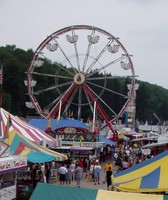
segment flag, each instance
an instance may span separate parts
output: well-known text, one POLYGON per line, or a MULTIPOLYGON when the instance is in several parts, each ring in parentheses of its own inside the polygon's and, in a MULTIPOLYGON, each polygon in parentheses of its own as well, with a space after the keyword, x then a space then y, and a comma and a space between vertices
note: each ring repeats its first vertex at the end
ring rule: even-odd
POLYGON ((9 129, 12 124, 10 116, 10 114, 9 114, 7 119, 6 130, 5 128, 4 136, 5 138, 9 138, 9 129))
POLYGON ((82 146, 82 139, 80 137, 80 146, 82 146))
POLYGON ((0 73, 0 85, 2 85, 3 81, 3 68, 1 66, 0 73))
POLYGON ((73 148, 75 145, 75 143, 73 139, 72 146, 73 148))

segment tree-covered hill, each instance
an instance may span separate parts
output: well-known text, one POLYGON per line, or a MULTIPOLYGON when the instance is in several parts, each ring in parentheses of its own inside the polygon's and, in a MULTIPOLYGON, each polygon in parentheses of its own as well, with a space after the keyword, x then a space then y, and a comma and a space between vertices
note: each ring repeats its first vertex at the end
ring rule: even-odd
MULTIPOLYGON (((0 47, 0 62, 3 67, 3 82, 1 90, 2 94, 2 107, 10 112, 15 115, 22 116, 24 117, 28 115, 35 115, 36 111, 28 109, 25 104, 28 98, 27 94, 27 89, 25 85, 24 86, 24 81, 27 77, 26 73, 28 68, 28 65, 30 61, 33 52, 30 48, 26 51, 16 47, 15 45, 8 45, 5 47, 0 47)), ((139 85, 139 89, 137 90, 136 103, 136 116, 139 120, 143 122, 148 121, 149 124, 155 124, 159 122, 154 115, 155 112, 163 122, 168 120, 168 90, 156 85, 146 82, 138 81, 139 85)), ((124 91, 126 90, 125 86, 127 81, 126 79, 122 80, 116 79, 118 80, 113 80, 112 88, 113 90, 115 86, 120 87, 120 91, 124 91)), ((51 66, 48 69, 51 73, 54 68, 53 68, 50 63, 46 63, 51 66)), ((121 103, 114 99, 113 102, 116 102, 116 108, 121 103)), ((40 82, 40 84, 50 84, 46 83, 40 82)))

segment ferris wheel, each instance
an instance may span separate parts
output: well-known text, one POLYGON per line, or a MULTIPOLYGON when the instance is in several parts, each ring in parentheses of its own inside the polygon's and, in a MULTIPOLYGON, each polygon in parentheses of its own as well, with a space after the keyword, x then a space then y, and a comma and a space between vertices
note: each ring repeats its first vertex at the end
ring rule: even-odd
POLYGON ((105 122, 105 126, 109 126, 111 130, 113 130, 112 125, 124 112, 132 107, 135 97, 135 76, 134 69, 131 57, 118 38, 104 30, 93 26, 83 25, 73 25, 57 31, 48 36, 38 47, 34 52, 28 67, 26 85, 28 89, 28 94, 31 102, 27 102, 27 107, 34 108, 43 117, 47 119, 52 117, 56 118, 65 117, 68 115, 73 113, 73 117, 80 120, 85 114, 92 117, 96 114, 105 122), (125 78, 127 81, 127 91, 124 93, 119 84, 124 83, 125 78))

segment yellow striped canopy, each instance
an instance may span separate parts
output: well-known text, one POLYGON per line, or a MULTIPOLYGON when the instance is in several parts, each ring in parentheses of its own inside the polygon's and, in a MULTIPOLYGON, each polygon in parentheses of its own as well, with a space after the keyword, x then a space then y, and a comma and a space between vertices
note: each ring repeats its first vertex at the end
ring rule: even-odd
POLYGON ((115 174, 113 174, 112 179, 113 184, 116 189, 124 191, 133 192, 148 192, 152 193, 161 192, 168 192, 168 151, 166 151, 154 157, 133 166, 127 169, 115 174))

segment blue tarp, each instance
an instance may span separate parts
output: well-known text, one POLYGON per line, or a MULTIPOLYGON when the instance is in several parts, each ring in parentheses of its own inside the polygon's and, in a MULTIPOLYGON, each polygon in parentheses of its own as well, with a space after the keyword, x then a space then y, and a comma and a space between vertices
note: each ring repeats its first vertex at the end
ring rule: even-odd
MULTIPOLYGON (((53 131, 54 130, 57 128, 68 127, 66 126, 72 127, 76 127, 83 128, 88 130, 89 129, 87 125, 82 122, 78 120, 73 119, 69 119, 65 118, 67 119, 60 119, 58 122, 56 119, 52 119, 51 122, 51 126, 53 131)), ((49 125, 49 121, 46 119, 42 119, 32 118, 32 119, 27 122, 27 123, 44 131, 45 131, 46 127, 49 125)))
POLYGON ((114 146, 116 145, 116 142, 115 142, 111 140, 110 140, 104 136, 100 134, 99 137, 99 142, 103 142, 109 145, 114 146))

